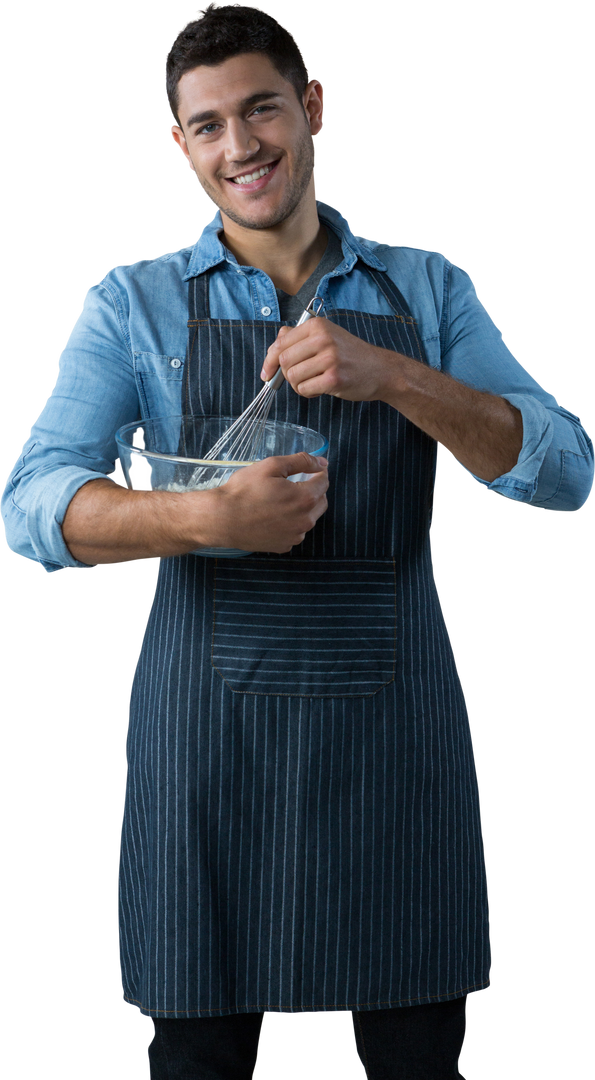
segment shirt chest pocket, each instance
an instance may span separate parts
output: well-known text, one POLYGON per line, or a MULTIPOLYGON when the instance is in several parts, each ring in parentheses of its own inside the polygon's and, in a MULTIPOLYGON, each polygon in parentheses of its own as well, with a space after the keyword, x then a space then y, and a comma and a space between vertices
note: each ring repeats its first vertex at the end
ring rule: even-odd
POLYGON ((179 415, 181 411, 183 376, 185 368, 183 351, 177 355, 162 355, 145 352, 134 353, 134 364, 135 376, 143 418, 152 418, 170 415, 179 415))
POLYGON ((247 560, 227 560, 216 565, 212 646, 212 665, 234 693, 315 697, 371 696, 394 679, 396 643, 396 583, 393 559, 272 559, 252 557, 247 560))

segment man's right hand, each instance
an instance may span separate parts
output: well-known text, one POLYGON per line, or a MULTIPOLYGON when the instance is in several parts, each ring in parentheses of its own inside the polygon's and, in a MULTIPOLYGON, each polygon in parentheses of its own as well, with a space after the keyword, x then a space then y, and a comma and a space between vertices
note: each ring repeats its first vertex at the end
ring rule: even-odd
POLYGON ((326 459, 313 457, 305 452, 292 455, 271 457, 236 471, 223 486, 213 491, 217 498, 213 500, 215 518, 213 522, 216 538, 212 546, 254 551, 286 552, 301 542, 327 508, 328 471, 326 459), (301 473, 311 473, 307 480, 292 482, 287 477, 301 473))

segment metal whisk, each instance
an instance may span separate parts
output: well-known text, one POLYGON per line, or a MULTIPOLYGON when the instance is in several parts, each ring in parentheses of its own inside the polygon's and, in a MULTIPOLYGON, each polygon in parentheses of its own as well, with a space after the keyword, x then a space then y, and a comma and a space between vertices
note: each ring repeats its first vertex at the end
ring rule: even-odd
MULTIPOLYGON (((230 465, 237 463, 256 460, 260 451, 265 432, 265 425, 270 412, 275 394, 283 382, 284 376, 280 367, 274 376, 266 382, 254 400, 224 433, 204 456, 203 461, 223 460, 230 465)), ((315 296, 311 301, 296 325, 301 325, 313 317, 320 315, 324 302, 320 297, 315 296)), ((192 479, 193 485, 201 479, 201 475, 207 470, 199 467, 194 473, 192 479)))

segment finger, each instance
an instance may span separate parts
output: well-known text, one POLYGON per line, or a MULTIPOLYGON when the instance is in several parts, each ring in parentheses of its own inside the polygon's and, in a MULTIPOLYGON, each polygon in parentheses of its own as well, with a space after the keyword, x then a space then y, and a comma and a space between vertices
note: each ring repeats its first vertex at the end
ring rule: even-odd
POLYGON ((272 346, 265 358, 265 362, 260 373, 260 379, 271 379, 276 371, 281 366, 285 375, 287 379, 287 372, 299 362, 299 356, 295 356, 290 357, 290 363, 287 363, 289 356, 281 352, 281 347, 272 346), (280 362, 282 354, 284 357, 284 363, 280 362))
POLYGON ((272 357, 268 356, 262 367, 260 374, 260 378, 267 382, 272 378, 277 369, 279 371, 279 357, 272 357))
POLYGON ((301 452, 296 454, 270 457, 254 465, 269 475, 287 477, 298 472, 313 473, 325 472, 328 465, 328 459, 315 457, 305 452, 301 452))
MULTIPOLYGON (((282 350, 282 344, 277 339, 269 348, 267 352, 260 376, 263 381, 268 381, 275 373, 279 366, 279 355, 282 350)), ((281 330, 285 329, 282 326, 281 330)))
POLYGON ((304 383, 321 375, 327 370, 330 360, 325 357, 316 356, 300 362, 288 368, 283 365, 284 376, 294 389, 301 383, 304 383))
POLYGON ((309 380, 295 387, 294 388, 298 395, 307 399, 313 399, 319 396, 323 396, 329 393, 320 379, 309 380))
POLYGON ((270 380, 278 369, 279 365, 279 352, 281 351, 281 347, 275 344, 269 348, 259 377, 264 381, 270 380))
POLYGON ((305 398, 313 398, 318 396, 327 395, 338 397, 342 397, 344 393, 348 392, 346 388, 341 392, 339 388, 333 371, 327 369, 314 377, 296 383, 293 379, 291 383, 293 389, 301 396, 305 398))

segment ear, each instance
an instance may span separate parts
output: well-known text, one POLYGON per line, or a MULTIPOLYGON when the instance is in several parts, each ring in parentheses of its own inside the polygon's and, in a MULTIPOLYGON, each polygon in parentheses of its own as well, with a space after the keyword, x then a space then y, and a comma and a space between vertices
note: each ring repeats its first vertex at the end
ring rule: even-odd
POLYGON ((303 106, 309 118, 311 134, 314 135, 318 133, 322 126, 323 98, 323 89, 320 83, 313 79, 307 86, 303 96, 303 106))
POLYGON ((187 160, 191 169, 194 170, 194 166, 187 147, 185 136, 182 129, 175 124, 172 128, 172 135, 177 144, 179 145, 187 160))

